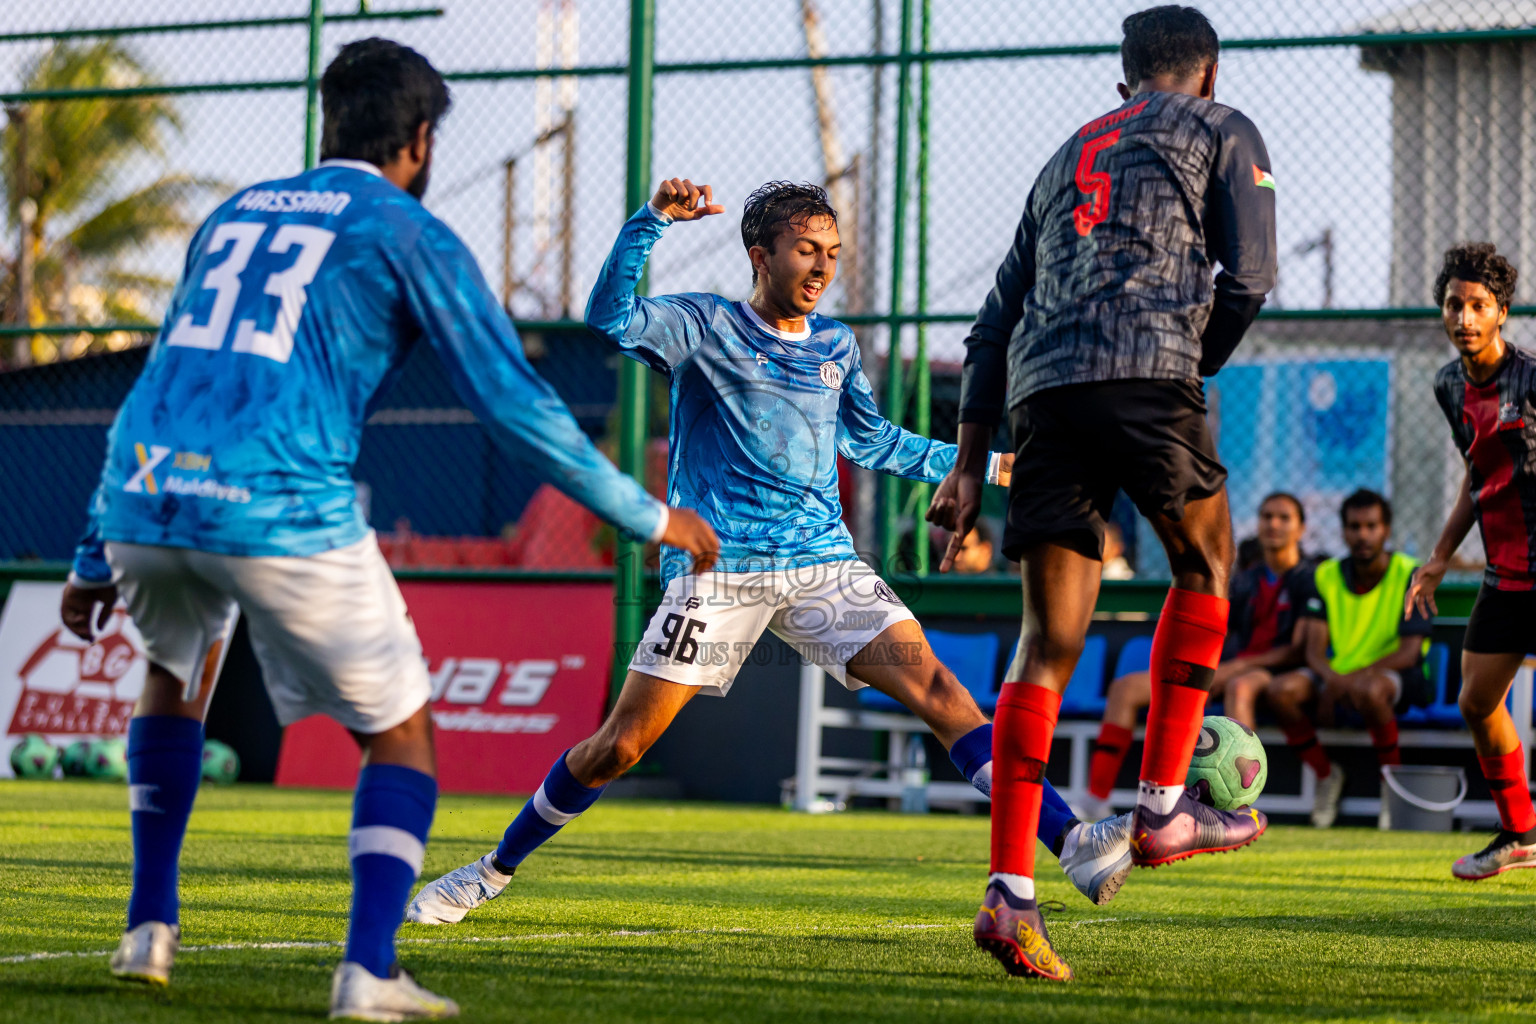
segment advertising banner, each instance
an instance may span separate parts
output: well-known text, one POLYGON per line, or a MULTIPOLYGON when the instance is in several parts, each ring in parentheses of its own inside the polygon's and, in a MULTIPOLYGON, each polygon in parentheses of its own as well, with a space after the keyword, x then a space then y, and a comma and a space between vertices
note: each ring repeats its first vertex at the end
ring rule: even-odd
MULTIPOLYGON (((402 582, 401 589, 423 645, 431 680, 440 790, 447 792, 530 792, 537 788, 556 756, 589 735, 600 722, 606 698, 612 645, 613 585, 605 580, 592 583, 402 582)), ((351 788, 358 773, 358 747, 337 723, 315 715, 286 729, 275 778, 278 785, 351 788)))
POLYGON ((121 603, 93 644, 81 641, 63 627, 58 613, 64 584, 47 582, 20 582, 13 584, 0 619, 0 722, 5 726, 0 738, 0 777, 11 777, 10 750, 29 732, 43 735, 56 745, 126 733, 132 709, 143 688, 147 667, 140 638, 121 603))

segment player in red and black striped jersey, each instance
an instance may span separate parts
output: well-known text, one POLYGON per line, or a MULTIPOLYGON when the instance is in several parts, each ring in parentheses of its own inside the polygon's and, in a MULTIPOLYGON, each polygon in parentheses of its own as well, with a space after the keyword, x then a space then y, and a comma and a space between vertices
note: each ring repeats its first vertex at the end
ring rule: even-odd
POLYGON ((1536 812, 1529 789, 1525 754, 1512 718, 1504 702, 1515 673, 1532 646, 1532 627, 1536 622, 1536 357, 1506 342, 1501 333, 1512 299, 1518 271, 1488 243, 1473 243, 1450 248, 1434 287, 1446 331, 1460 356, 1437 373, 1434 391, 1468 467, 1458 498, 1430 559, 1419 569, 1407 593, 1405 613, 1435 611, 1434 594, 1457 548, 1476 521, 1483 541, 1488 566, 1463 641, 1461 707, 1500 816, 1501 829, 1485 849, 1458 859, 1452 870, 1456 877, 1474 881, 1520 867, 1536 867, 1536 812))

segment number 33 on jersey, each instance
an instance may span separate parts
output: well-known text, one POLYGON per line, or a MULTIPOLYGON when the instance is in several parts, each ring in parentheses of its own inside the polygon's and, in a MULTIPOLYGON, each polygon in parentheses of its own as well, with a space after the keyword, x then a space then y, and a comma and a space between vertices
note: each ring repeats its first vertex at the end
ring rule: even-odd
POLYGON ((313 281, 336 236, 334 231, 302 224, 267 225, 259 222, 221 223, 211 234, 204 252, 208 258, 222 253, 225 257, 205 271, 200 288, 216 292, 211 312, 204 323, 195 323, 192 311, 182 313, 166 337, 166 345, 215 350, 223 348, 235 310, 263 311, 262 306, 274 307, 270 330, 259 329, 257 316, 238 320, 231 350, 268 358, 286 364, 292 353, 295 332, 306 303, 306 287, 313 281), (242 275, 255 255, 255 269, 268 270, 258 294, 276 298, 276 304, 243 294, 242 275), (297 249, 297 257, 288 256, 297 249))

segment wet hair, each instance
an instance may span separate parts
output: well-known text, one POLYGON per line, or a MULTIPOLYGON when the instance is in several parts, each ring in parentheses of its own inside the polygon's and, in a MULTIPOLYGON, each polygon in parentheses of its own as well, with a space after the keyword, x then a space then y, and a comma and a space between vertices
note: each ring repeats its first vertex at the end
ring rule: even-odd
POLYGON ((361 160, 381 167, 393 161, 400 150, 411 143, 423 121, 434 131, 452 103, 448 88, 440 73, 417 51, 389 40, 375 37, 346 44, 326 69, 320 81, 323 109, 323 128, 320 153, 322 159, 340 158, 361 160))
POLYGON ((1124 19, 1122 26, 1124 36, 1121 46, 1121 58, 1126 83, 1133 91, 1143 79, 1157 76, 1190 77, 1217 61, 1219 53, 1219 38, 1207 18, 1196 8, 1177 5, 1164 5, 1137 12, 1124 19))
POLYGON ((1298 521, 1305 525, 1306 519, 1305 509, 1300 500, 1292 493, 1281 491, 1276 491, 1268 494, 1262 499, 1259 505, 1260 509, 1271 501, 1276 500, 1286 500, 1294 506, 1298 521))
MULTIPOLYGON (((741 227, 743 243, 748 250, 757 245, 773 252, 776 236, 785 226, 803 226, 814 218, 827 217, 836 225, 837 215, 824 188, 808 183, 794 183, 786 181, 770 181, 759 187, 748 196, 744 206, 741 227)), ((753 268, 753 283, 757 278, 757 270, 753 268)))
POLYGON ((1445 253, 1441 269, 1434 282, 1433 293, 1436 306, 1443 306, 1449 283, 1452 279, 1484 285, 1494 297, 1500 308, 1507 308, 1513 300, 1518 271, 1506 258, 1498 253, 1494 244, 1485 242, 1466 242, 1450 248, 1445 253))
POLYGON ((1386 497, 1376 492, 1363 488, 1357 490, 1344 499, 1340 509, 1341 524, 1347 525, 1348 513, 1353 510, 1363 510, 1378 506, 1381 510, 1381 517, 1384 525, 1391 526, 1393 517, 1391 503, 1386 497))

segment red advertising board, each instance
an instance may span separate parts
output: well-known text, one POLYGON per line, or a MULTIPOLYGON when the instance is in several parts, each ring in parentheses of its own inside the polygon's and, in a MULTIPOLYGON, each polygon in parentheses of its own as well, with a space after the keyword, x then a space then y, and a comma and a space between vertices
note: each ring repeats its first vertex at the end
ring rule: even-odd
MULTIPOLYGON (((430 674, 440 790, 447 792, 533 792, 559 753, 590 735, 600 722, 606 698, 612 653, 613 587, 609 581, 589 583, 405 582, 400 585, 424 649, 430 674)), ((275 777, 277 785, 352 788, 358 773, 358 748, 339 724, 315 715, 286 729, 275 777)))

